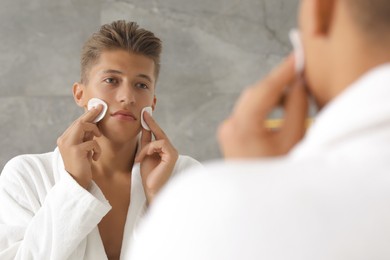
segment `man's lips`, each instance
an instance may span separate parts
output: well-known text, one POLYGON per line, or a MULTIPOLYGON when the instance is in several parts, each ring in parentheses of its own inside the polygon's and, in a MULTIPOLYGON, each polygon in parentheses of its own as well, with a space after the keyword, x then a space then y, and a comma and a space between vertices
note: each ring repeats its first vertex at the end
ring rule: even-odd
POLYGON ((111 114, 111 116, 119 119, 130 121, 135 121, 137 120, 135 116, 130 111, 126 110, 120 110, 118 111, 117 111, 111 114))

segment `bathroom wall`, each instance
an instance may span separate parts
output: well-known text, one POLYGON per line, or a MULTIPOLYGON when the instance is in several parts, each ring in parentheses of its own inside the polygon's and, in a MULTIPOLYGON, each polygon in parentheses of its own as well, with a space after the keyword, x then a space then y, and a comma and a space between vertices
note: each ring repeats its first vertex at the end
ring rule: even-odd
POLYGON ((162 70, 157 88, 158 100, 155 117, 180 152, 191 156, 201 161, 220 158, 215 132, 220 122, 228 116, 238 95, 245 87, 261 78, 291 50, 287 35, 289 29, 296 26, 296 15, 298 0, 151 0, 67 0, 0 0, 0 170, 10 158, 22 153, 41 153, 51 151, 56 147, 56 138, 83 112, 74 102, 71 93, 71 85, 79 79, 79 58, 81 46, 88 36, 102 24, 121 19, 137 21, 141 26, 151 30, 163 40, 162 70))

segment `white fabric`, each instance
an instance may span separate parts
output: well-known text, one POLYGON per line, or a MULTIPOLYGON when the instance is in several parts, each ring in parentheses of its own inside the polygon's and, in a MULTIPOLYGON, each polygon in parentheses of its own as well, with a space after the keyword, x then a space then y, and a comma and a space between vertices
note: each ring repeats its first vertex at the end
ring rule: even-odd
POLYGON ((390 259, 390 63, 370 71, 330 103, 319 115, 304 139, 288 156, 266 160, 211 163, 202 170, 193 170, 167 185, 148 212, 137 232, 132 251, 132 260, 162 259, 178 260, 191 259, 213 260, 254 259, 280 260, 285 259, 303 260, 322 259, 390 259))
MULTIPOLYGON (((107 259, 97 225, 109 211, 111 207, 98 186, 93 182, 89 191, 82 188, 65 170, 61 156, 57 148, 54 152, 43 154, 17 156, 7 163, 0 177, 0 260, 15 259, 53 259, 57 260, 66 259, 77 259, 94 260, 107 259)), ((143 211, 146 200, 141 182, 139 164, 135 164, 132 170, 131 200, 126 221, 121 253, 121 259, 127 259, 129 252, 129 241, 135 225, 143 211)), ((174 175, 191 166, 201 165, 196 161, 188 156, 180 156, 175 166, 174 175)))

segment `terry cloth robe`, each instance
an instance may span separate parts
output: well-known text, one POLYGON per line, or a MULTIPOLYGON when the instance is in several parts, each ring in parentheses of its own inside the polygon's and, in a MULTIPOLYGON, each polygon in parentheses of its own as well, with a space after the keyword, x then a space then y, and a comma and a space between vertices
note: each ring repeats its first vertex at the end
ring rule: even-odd
MULTIPOLYGON (((22 155, 14 158, 8 162, 4 168, 0 177, 0 260, 17 259, 33 259, 42 260, 47 259, 60 260, 65 259, 102 260, 107 258, 97 225, 101 220, 112 208, 97 185, 93 181, 89 191, 83 188, 65 171, 63 161, 57 147, 53 152, 44 154, 22 155)), ((126 259, 129 252, 129 243, 134 227, 143 213, 146 201, 140 175, 140 164, 135 164, 132 170, 131 193, 131 198, 125 227, 121 253, 121 259, 126 259)), ((197 161, 187 156, 179 156, 172 175, 173 176, 189 167, 201 165, 197 161)))
POLYGON ((220 161, 205 165, 201 170, 191 170, 172 181, 159 195, 138 227, 132 250, 132 260, 168 259, 173 260, 234 260, 238 259, 253 260, 301 260, 390 259, 390 64, 386 64, 369 71, 323 108, 303 140, 289 155, 275 158, 229 162, 220 161))

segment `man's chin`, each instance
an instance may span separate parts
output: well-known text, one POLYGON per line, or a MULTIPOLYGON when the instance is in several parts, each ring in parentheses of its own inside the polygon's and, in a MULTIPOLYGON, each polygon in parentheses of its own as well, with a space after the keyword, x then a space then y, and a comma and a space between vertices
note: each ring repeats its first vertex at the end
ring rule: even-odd
POLYGON ((103 136, 107 139, 115 143, 123 143, 130 142, 137 138, 141 130, 137 129, 101 129, 102 135, 103 136))

